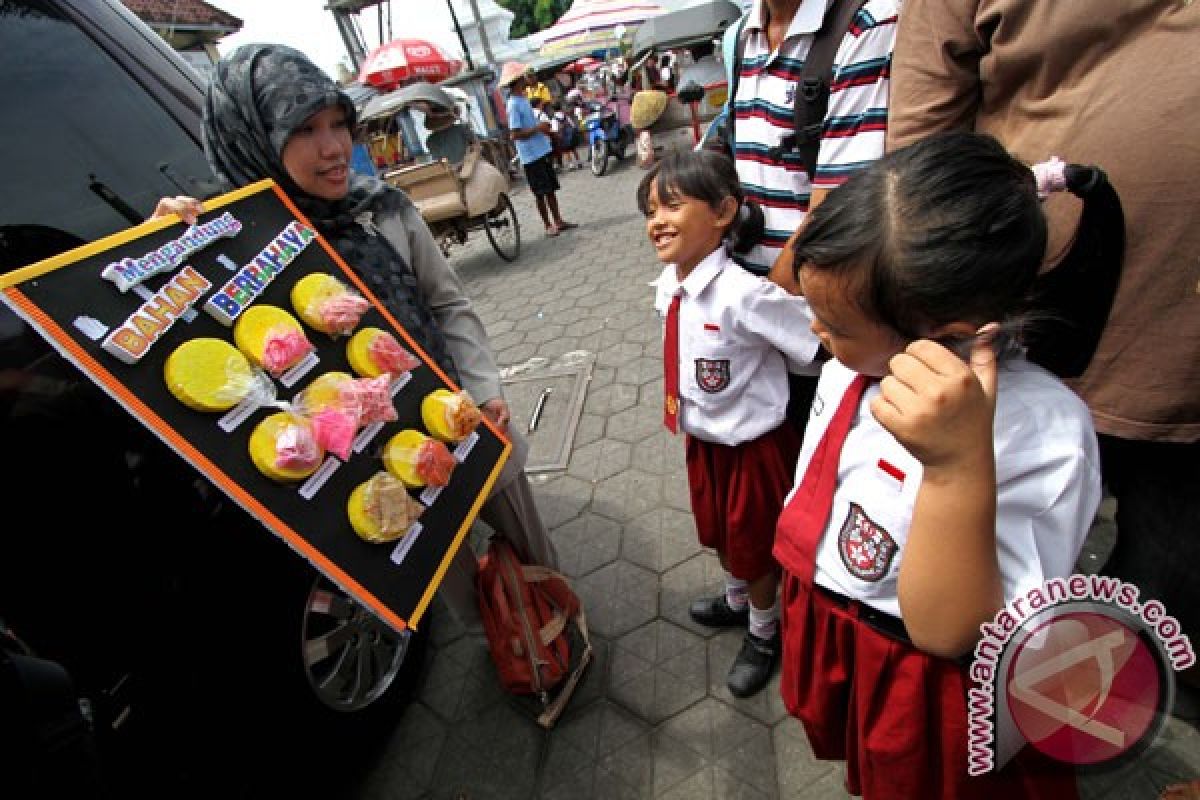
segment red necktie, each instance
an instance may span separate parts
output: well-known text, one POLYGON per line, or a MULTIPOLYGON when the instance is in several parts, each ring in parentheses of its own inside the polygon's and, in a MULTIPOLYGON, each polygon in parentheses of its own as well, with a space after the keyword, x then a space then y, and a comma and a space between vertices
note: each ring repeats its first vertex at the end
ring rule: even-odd
POLYGON ((866 386, 870 379, 859 373, 848 386, 825 432, 813 453, 800 485, 779 518, 774 553, 777 560, 790 572, 807 585, 811 583, 815 570, 816 551, 829 519, 835 492, 840 455, 866 386))
POLYGON ((664 413, 664 424, 668 430, 674 434, 678 431, 679 386, 678 318, 681 299, 681 295, 676 293, 673 297, 667 313, 664 340, 664 392, 665 396, 664 413))

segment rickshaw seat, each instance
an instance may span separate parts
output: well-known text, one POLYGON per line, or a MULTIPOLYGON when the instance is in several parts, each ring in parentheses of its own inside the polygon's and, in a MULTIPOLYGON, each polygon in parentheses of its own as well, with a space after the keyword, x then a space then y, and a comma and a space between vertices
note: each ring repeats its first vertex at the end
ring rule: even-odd
POLYGON ((385 181, 405 191, 427 223, 431 223, 467 215, 467 210, 461 181, 454 166, 445 161, 437 161, 393 170, 385 174, 385 181))

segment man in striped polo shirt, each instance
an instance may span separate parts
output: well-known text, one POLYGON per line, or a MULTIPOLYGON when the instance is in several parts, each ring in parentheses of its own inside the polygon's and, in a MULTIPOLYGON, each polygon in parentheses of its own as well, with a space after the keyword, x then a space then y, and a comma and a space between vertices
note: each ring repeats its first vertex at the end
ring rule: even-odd
POLYGON ((890 67, 900 0, 867 0, 852 22, 836 51, 828 105, 815 175, 810 181, 797 152, 770 153, 784 136, 793 132, 794 97, 808 51, 832 0, 755 0, 745 24, 746 40, 734 102, 737 168, 746 196, 762 205, 766 219, 765 239, 739 263, 755 274, 765 275, 795 291, 790 252, 784 248, 809 211, 830 190, 841 184, 851 172, 882 156, 884 152, 890 67))

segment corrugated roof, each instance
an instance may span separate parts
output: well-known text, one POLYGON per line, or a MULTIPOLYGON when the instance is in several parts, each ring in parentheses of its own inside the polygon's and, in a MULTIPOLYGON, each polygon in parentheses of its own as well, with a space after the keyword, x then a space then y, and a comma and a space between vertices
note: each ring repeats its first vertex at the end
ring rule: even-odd
POLYGON ((243 24, 242 20, 201 0, 121 0, 129 9, 146 23, 153 25, 199 26, 212 26, 226 28, 232 31, 239 30, 243 24))

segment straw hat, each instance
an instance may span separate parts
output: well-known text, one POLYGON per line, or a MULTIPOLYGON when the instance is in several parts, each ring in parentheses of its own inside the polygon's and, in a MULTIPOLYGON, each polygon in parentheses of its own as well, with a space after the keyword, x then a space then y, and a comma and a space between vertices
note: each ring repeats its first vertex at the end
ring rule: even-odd
POLYGON ((520 62, 508 62, 503 65, 498 82, 499 88, 506 88, 517 79, 529 72, 531 68, 527 65, 520 62))
POLYGON ((633 98, 630 116, 630 122, 635 129, 641 129, 648 128, 656 122, 665 110, 668 103, 669 97, 666 92, 655 90, 638 91, 633 98))

